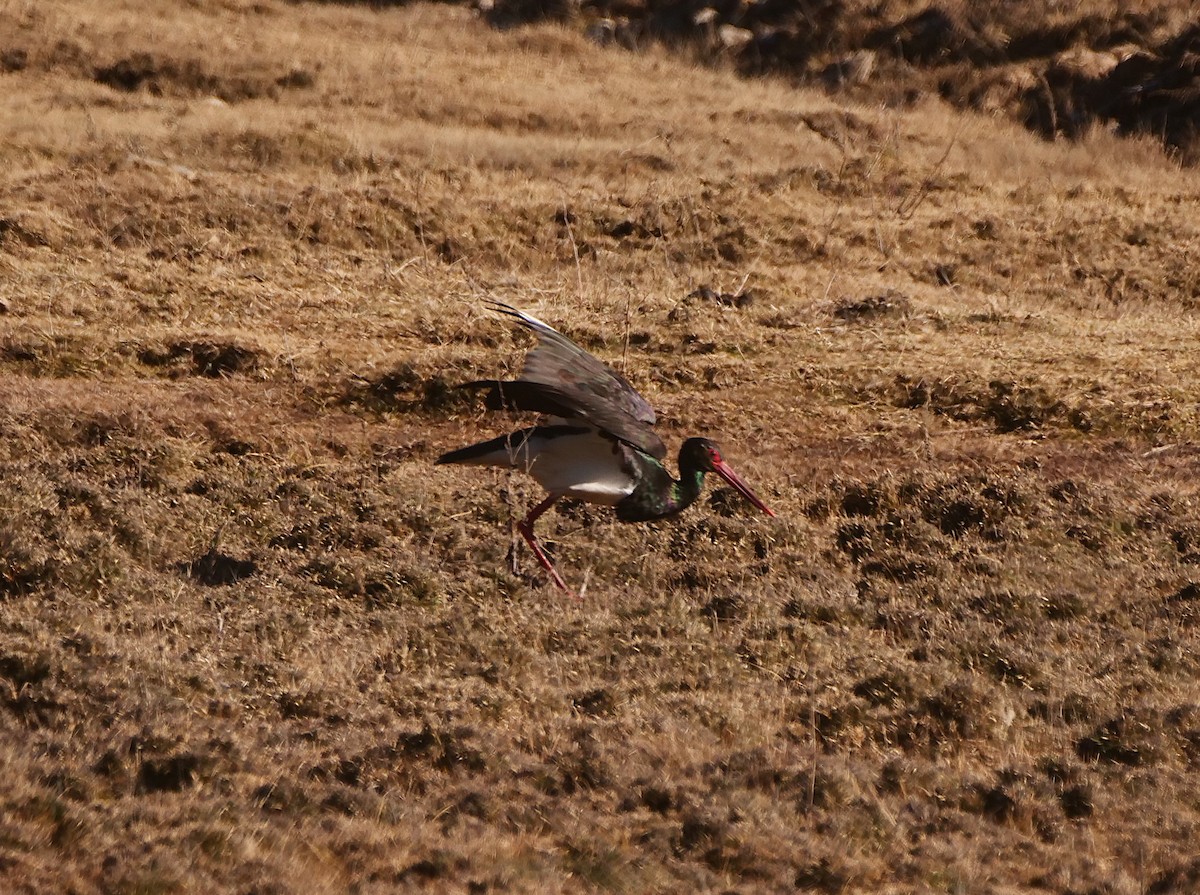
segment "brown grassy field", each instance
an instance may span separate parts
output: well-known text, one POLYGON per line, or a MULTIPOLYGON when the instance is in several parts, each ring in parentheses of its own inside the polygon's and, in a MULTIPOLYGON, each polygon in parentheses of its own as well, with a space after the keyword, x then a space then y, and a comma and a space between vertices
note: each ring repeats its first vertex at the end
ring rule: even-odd
POLYGON ((45 0, 0 4, 0 889, 16 893, 730 892, 1188 894, 1200 885, 1200 178, 1145 142, 1098 133, 1074 145, 1041 142, 1011 123, 954 111, 932 98, 902 110, 868 107, 646 51, 605 50, 551 25, 496 32, 461 7, 416 5, 382 11, 276 0, 92 4, 45 0), (540 492, 523 476, 430 465, 441 452, 514 426, 449 385, 516 371, 529 340, 483 309, 490 297, 531 310, 622 370, 658 409, 665 441, 707 433, 780 515, 768 520, 717 488, 672 523, 623 527, 597 508, 565 505, 539 528, 581 603, 557 594, 527 552, 510 574, 511 523, 540 492))

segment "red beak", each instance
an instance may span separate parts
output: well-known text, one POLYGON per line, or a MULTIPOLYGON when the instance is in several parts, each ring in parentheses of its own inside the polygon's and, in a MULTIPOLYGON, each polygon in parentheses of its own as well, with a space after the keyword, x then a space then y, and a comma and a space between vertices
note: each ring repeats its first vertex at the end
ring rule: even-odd
POLYGON ((772 517, 776 515, 751 489, 745 481, 727 464, 722 460, 713 460, 713 469, 752 504, 767 515, 772 517))

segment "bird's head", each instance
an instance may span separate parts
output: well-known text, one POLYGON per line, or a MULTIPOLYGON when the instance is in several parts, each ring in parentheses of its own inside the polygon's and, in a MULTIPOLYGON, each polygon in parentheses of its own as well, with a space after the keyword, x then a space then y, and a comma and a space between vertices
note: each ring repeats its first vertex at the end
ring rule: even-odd
POLYGON ((709 439, 697 437, 688 439, 681 448, 679 456, 679 466, 682 473, 691 470, 705 472, 716 472, 758 509, 770 516, 775 516, 774 512, 757 496, 743 479, 725 462, 717 445, 709 439))
POLYGON ((714 442, 706 438, 697 437, 687 439, 681 447, 679 458, 679 467, 695 469, 708 473, 717 471, 717 465, 724 462, 718 446, 714 442))

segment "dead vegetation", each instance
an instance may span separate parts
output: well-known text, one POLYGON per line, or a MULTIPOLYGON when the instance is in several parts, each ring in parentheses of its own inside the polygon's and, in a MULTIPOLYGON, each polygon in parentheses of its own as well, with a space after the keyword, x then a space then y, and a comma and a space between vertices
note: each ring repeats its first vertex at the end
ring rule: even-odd
MULTIPOLYGON (((498 31, 454 5, 168 4, 153 18, 132 2, 93 8, 49 2, 0 8, 0 432, 0 888, 16 892, 685 891, 1184 893, 1194 888, 1199 817, 1192 783, 1200 763, 1200 451, 1197 180, 1150 144, 1093 132, 1069 147, 932 103, 892 110, 685 62, 657 47, 619 54, 553 25, 498 31), (489 296, 531 309, 619 367, 658 407, 665 440, 711 434, 781 516, 765 521, 717 488, 674 523, 621 527, 596 508, 569 504, 545 521, 546 546, 587 591, 581 605, 562 601, 523 554, 521 574, 509 574, 510 523, 537 491, 522 477, 432 468, 439 452, 509 425, 454 384, 514 372, 526 342, 481 310, 489 296)), ((1044 30, 1065 47, 1093 32, 1054 19, 1044 30)), ((917 55, 919 34, 893 40, 917 55)))
POLYGON ((1156 138, 1190 165, 1200 158, 1196 121, 1200 106, 1200 32, 1187 5, 1164 0, 1116 9, 1107 4, 1076 2, 1045 9, 1021 4, 894 2, 882 4, 848 0, 818 0, 799 4, 682 2, 590 0, 482 0, 476 4, 498 26, 548 19, 573 24, 597 43, 635 49, 657 43, 690 50, 697 60, 727 66, 749 76, 772 74, 865 101, 904 108, 934 95, 960 108, 1006 115, 1045 137, 1077 139, 1098 128, 1156 138))

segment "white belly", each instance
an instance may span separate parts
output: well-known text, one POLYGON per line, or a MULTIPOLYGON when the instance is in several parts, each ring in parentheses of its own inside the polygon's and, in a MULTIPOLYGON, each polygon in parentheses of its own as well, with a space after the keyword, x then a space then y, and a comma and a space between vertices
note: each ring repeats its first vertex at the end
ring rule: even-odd
POLYGON ((547 491, 601 505, 615 505, 632 492, 636 483, 632 476, 623 469, 619 449, 615 443, 590 430, 586 432, 549 438, 533 435, 525 439, 515 438, 508 448, 510 466, 527 472, 547 491))

